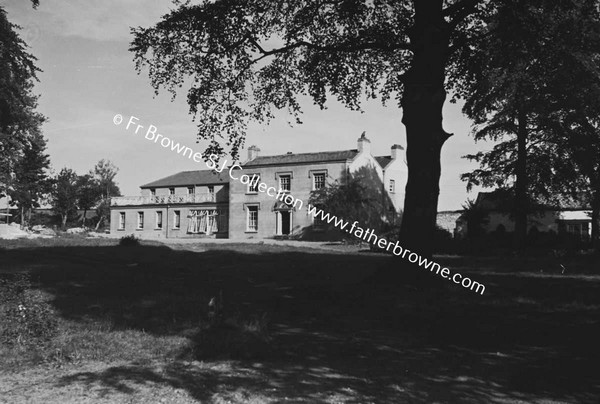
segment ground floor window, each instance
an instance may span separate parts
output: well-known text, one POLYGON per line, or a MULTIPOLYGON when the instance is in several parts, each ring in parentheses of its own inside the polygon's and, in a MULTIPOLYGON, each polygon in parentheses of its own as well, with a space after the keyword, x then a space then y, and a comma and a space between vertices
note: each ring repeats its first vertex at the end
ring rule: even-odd
POLYGON ((567 234, 571 235, 580 240, 586 240, 590 237, 589 230, 589 222, 566 222, 565 225, 565 230, 567 234))
POLYGON ((199 209, 197 210, 190 210, 187 233, 196 234, 210 234, 219 232, 223 232, 227 230, 227 215, 226 210, 218 209, 199 209))
POLYGON ((247 206, 247 231, 252 232, 254 232, 258 231, 258 206, 247 206))
POLYGON ((137 229, 143 229, 144 225, 144 212, 138 212, 137 215, 137 229))
POLYGON ((174 212, 173 225, 173 229, 180 229, 181 218, 181 214, 179 210, 175 210, 174 212))
POLYGON ((120 230, 124 230, 125 228, 125 212, 119 212, 118 229, 120 230))
POLYGON ((162 220, 163 216, 163 212, 161 211, 156 211, 155 220, 155 228, 158 229, 162 229, 163 225, 162 220))

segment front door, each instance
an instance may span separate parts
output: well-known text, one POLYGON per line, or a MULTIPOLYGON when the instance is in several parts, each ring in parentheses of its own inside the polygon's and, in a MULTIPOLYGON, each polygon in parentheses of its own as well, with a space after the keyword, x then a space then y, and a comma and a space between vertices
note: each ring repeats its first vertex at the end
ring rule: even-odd
POLYGON ((289 235, 291 232, 291 212, 289 211, 280 211, 281 225, 281 234, 284 235, 289 235))

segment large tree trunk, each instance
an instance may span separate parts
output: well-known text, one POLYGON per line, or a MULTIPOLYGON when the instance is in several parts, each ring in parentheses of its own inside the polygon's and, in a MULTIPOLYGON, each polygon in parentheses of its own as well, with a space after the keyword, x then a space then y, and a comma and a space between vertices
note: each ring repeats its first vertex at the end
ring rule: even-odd
POLYGON ((400 238, 404 247, 427 257, 432 255, 432 244, 435 230, 439 192, 439 180, 441 171, 440 160, 441 148, 450 135, 442 129, 442 109, 446 96, 444 83, 449 41, 448 27, 442 15, 442 0, 435 1, 414 1, 415 13, 415 24, 410 33, 410 38, 413 49, 413 59, 404 79, 404 89, 402 101, 403 115, 403 122, 406 128, 407 140, 406 156, 408 168, 408 176, 400 238))
POLYGON ((514 212, 515 222, 514 245, 516 249, 524 249, 527 233, 527 215, 529 210, 528 203, 528 189, 527 166, 527 139, 528 135, 527 128, 527 119, 526 112, 521 108, 518 112, 517 146, 516 177, 514 212))

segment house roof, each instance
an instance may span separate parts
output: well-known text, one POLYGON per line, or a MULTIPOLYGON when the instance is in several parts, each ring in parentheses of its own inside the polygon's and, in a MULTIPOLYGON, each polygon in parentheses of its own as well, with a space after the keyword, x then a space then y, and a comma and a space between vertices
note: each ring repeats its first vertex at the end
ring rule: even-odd
POLYGON ((183 171, 157 180, 143 185, 139 188, 151 188, 173 186, 209 185, 214 184, 228 184, 230 179, 228 173, 225 171, 221 173, 211 170, 197 170, 195 171, 183 171))
POLYGON ((391 156, 376 156, 375 158, 381 167, 381 168, 385 168, 392 160, 391 156))
POLYGON ((298 164, 311 163, 338 161, 342 161, 354 158, 358 153, 358 150, 352 149, 353 150, 334 151, 307 153, 290 153, 282 155, 266 156, 259 156, 243 164, 244 167, 271 165, 298 164))
MULTIPOLYGON (((242 166, 246 167, 268 165, 293 164, 316 163, 322 162, 341 161, 352 159, 358 154, 358 150, 354 149, 349 150, 306 153, 290 153, 282 155, 264 156, 259 156, 247 162, 242 166)), ((391 156, 379 156, 374 157, 381 167, 384 168, 392 161, 391 156)))

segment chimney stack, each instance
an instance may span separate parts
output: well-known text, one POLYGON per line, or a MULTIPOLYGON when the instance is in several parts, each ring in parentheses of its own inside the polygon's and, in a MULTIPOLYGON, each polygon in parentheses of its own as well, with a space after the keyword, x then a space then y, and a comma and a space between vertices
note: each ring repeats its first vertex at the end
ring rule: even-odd
POLYGON ((366 132, 363 131, 363 132, 358 140, 357 144, 358 152, 360 153, 364 152, 369 153, 371 152, 370 145, 370 141, 366 136, 366 132))
POLYGON ((258 157, 260 150, 256 145, 253 145, 248 148, 248 161, 250 161, 258 157))
POLYGON ((402 152, 404 149, 401 145, 395 144, 391 146, 391 159, 394 160, 400 157, 401 157, 402 152))

